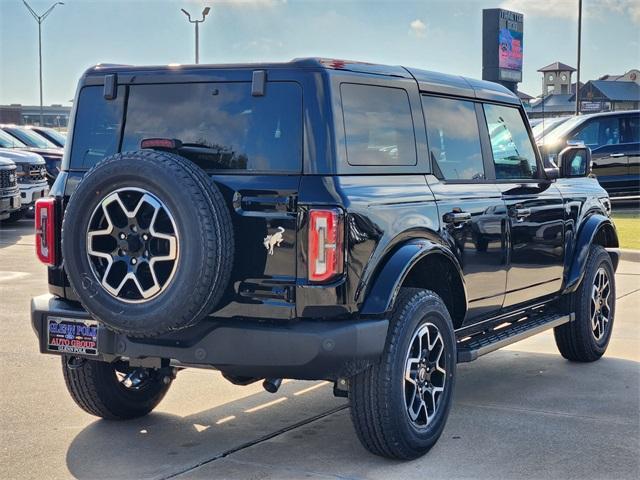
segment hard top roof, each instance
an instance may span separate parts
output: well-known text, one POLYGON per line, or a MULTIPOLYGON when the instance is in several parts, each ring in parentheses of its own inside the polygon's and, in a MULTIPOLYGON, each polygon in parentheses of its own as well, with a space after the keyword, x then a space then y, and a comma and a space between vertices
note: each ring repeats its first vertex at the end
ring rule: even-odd
POLYGON ((242 69, 246 70, 277 69, 304 69, 334 71, 347 71, 357 73, 414 79, 418 82, 421 91, 454 95, 519 104, 520 100, 516 95, 501 85, 491 82, 407 67, 377 64, 358 61, 314 57, 310 58, 297 58, 287 62, 264 63, 222 64, 211 64, 185 65, 173 64, 153 66, 140 66, 109 64, 99 64, 86 70, 85 75, 89 76, 102 75, 113 73, 139 73, 164 71, 185 72, 203 72, 207 70, 227 70, 242 69))

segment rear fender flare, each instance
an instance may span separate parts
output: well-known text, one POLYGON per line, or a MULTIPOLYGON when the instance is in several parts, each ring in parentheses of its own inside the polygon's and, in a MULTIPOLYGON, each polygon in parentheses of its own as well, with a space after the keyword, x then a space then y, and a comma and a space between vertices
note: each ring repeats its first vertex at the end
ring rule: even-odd
POLYGON ((441 255, 447 258, 456 269, 462 284, 466 300, 466 292, 462 270, 460 265, 454 254, 444 246, 425 239, 414 239, 408 241, 394 251, 387 259, 379 273, 373 280, 373 284, 366 295, 360 314, 365 315, 381 315, 389 312, 392 308, 400 288, 408 274, 416 264, 429 255, 441 255))
MULTIPOLYGON (((598 213, 590 216, 584 221, 576 236, 575 245, 573 250, 573 254, 567 263, 563 293, 569 293, 575 291, 580 284, 584 275, 589 252, 592 245, 600 234, 604 234, 602 243, 605 248, 611 249, 615 249, 619 247, 618 236, 614 225, 610 218, 604 215, 598 213)), ((618 262, 618 253, 614 250, 609 250, 615 269, 618 262)))

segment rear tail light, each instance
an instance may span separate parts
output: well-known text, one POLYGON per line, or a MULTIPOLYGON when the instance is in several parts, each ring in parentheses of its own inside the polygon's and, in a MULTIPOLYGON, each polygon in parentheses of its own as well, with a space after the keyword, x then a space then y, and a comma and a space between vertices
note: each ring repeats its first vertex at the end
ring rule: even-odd
POLYGON ((44 198, 37 200, 35 207, 35 240, 37 257, 44 264, 54 266, 56 261, 55 254, 55 198, 44 198))
POLYGON ((310 210, 308 257, 308 280, 314 282, 326 282, 342 274, 344 259, 344 237, 343 218, 339 209, 328 209, 316 210, 310 210))

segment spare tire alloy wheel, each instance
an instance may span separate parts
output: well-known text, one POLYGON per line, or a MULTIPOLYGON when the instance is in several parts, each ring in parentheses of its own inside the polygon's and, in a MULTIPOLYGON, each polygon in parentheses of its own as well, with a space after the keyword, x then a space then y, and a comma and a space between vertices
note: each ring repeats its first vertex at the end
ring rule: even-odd
POLYGON ((178 266, 179 254, 179 237, 174 218, 165 204, 153 194, 141 188, 123 188, 110 193, 95 209, 91 217, 87 234, 87 252, 93 273, 105 290, 115 297, 125 302, 145 302, 163 292, 169 284, 178 266))
POLYGON ((61 247, 64 268, 70 284, 83 306, 92 317, 114 331, 137 337, 151 337, 194 325, 217 308, 227 290, 234 258, 234 243, 233 225, 228 204, 212 179, 201 169, 187 159, 171 153, 144 150, 117 154, 104 159, 87 172, 69 199, 63 218, 61 247))
POLYGON ((445 387, 447 374, 444 355, 445 347, 442 335, 437 327, 431 323, 424 323, 415 333, 411 341, 407 357, 405 371, 405 387, 404 391, 406 408, 410 419, 416 428, 423 428, 429 425, 437 413, 441 398, 445 387))

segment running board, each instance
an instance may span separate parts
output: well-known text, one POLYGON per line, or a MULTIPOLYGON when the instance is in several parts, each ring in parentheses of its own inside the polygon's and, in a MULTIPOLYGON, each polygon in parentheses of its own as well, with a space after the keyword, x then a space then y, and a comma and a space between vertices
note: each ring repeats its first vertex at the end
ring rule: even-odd
POLYGON ((525 317, 518 321, 504 326, 499 326, 480 334, 458 341, 457 346, 457 359, 458 363, 470 362, 481 356, 549 329, 559 326, 572 320, 575 314, 563 315, 553 313, 532 317, 525 317))

